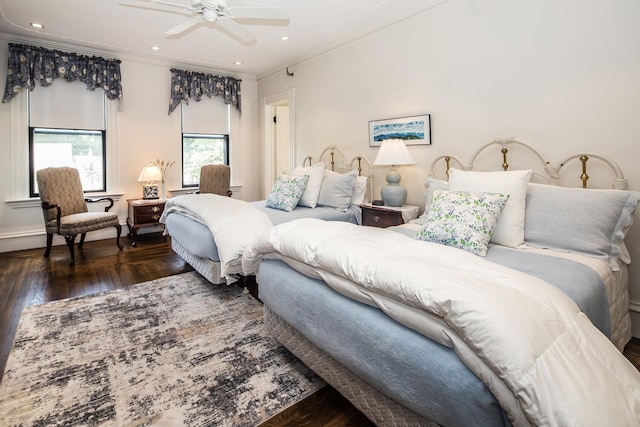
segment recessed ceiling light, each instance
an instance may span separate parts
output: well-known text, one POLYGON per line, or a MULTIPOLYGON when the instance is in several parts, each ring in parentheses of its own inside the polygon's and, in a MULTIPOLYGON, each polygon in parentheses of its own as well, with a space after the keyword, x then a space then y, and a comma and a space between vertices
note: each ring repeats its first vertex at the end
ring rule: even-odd
POLYGON ((280 40, 287 41, 285 40, 289 40, 289 36, 284 35, 280 37, 280 40))
POLYGON ((241 65, 244 64, 240 61, 236 61, 235 60, 234 65, 241 65))
POLYGON ((158 46, 151 46, 151 50, 158 51, 160 50, 160 47, 158 46))
POLYGON ((30 23, 31 27, 38 29, 44 29, 44 25, 39 23, 33 22, 30 23))

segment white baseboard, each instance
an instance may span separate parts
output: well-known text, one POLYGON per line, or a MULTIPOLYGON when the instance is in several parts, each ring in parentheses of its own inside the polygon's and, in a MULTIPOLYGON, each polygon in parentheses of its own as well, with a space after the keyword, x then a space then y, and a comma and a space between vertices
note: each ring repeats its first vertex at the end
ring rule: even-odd
MULTIPOLYGON (((43 228, 36 230, 24 231, 17 233, 6 233, 0 234, 0 253, 7 252, 38 248, 46 248, 46 234, 43 228)), ((85 242, 112 238, 116 237, 115 227, 111 227, 103 230, 99 230, 87 233, 85 242)), ((53 242, 53 246, 66 245, 66 242, 62 236, 54 235, 53 242)), ((124 244, 123 239, 127 237, 128 230, 126 223, 122 224, 121 244, 124 244)), ((79 238, 75 240, 78 242, 79 238)))

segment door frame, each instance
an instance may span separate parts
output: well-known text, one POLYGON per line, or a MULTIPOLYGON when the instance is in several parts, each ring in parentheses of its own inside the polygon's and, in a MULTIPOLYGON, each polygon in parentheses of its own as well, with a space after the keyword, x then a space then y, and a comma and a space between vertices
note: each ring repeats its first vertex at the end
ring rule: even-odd
POLYGON ((268 195, 274 182, 277 177, 275 150, 276 150, 275 131, 273 120, 277 106, 287 105, 289 109, 289 167, 292 172, 295 167, 296 162, 295 117, 295 89, 292 88, 285 91, 262 98, 263 120, 263 157, 264 161, 263 168, 263 199, 268 195))

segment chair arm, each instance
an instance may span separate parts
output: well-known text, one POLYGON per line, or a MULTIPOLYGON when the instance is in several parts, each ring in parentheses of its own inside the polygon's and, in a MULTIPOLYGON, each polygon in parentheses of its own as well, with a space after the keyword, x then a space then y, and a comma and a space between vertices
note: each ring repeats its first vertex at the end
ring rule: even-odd
POLYGON ((102 201, 108 201, 110 202, 108 206, 105 207, 105 212, 108 212, 111 207, 113 207, 114 203, 113 199, 109 197, 105 197, 103 198, 95 199, 85 198, 85 201, 89 203, 94 203, 102 201))
POLYGON ((59 205, 55 204, 50 204, 47 202, 43 202, 42 201, 41 206, 43 210, 56 209, 56 222, 58 230, 60 229, 61 213, 61 209, 59 205))

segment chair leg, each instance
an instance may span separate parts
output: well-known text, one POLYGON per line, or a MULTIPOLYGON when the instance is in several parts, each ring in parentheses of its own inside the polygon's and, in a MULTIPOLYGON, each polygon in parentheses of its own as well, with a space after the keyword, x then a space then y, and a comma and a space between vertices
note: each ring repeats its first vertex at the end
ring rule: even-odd
POLYGON ((81 237, 79 243, 78 248, 81 249, 83 248, 84 240, 85 242, 86 233, 85 231, 85 233, 81 233, 81 237))
POLYGON ((49 257, 52 246, 53 234, 51 233, 47 233, 47 238, 46 249, 44 255, 45 258, 49 257))
POLYGON ((65 239, 67 243, 67 245, 69 249, 71 260, 70 259, 70 264, 72 267, 75 263, 74 244, 74 243, 76 235, 65 235, 65 239))
POLYGON ((117 232, 116 244, 119 249, 122 250, 123 248, 123 247, 120 243, 120 239, 122 228, 120 224, 116 224, 118 225, 115 225, 117 232))

